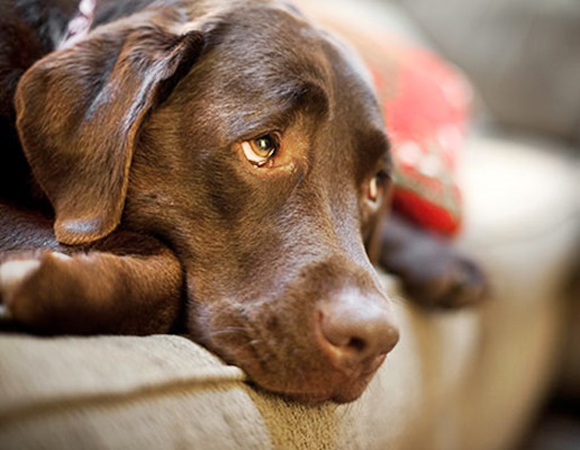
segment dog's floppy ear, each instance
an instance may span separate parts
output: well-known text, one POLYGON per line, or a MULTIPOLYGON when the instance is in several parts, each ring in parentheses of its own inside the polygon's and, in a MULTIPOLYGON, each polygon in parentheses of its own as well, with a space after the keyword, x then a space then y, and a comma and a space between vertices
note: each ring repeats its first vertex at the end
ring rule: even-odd
POLYGON ((127 22, 98 29, 86 39, 69 48, 49 55, 34 65, 22 78, 19 84, 16 99, 19 132, 23 147, 35 177, 46 193, 54 208, 56 216, 55 235, 60 242, 68 244, 88 243, 104 237, 115 229, 120 222, 127 190, 129 171, 137 133, 144 118, 150 109, 163 82, 176 77, 199 56, 203 46, 203 34, 193 29, 183 33, 175 33, 151 21, 144 21, 134 26, 127 22))

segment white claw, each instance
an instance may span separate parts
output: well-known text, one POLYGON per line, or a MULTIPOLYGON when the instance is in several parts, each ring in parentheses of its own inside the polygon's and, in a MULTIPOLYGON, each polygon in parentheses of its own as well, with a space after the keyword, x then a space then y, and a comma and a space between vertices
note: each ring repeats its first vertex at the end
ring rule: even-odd
POLYGON ((13 295, 13 294, 25 279, 38 269, 41 263, 37 260, 21 260, 17 261, 9 261, 0 265, 0 293, 6 302, 7 299, 13 295))
POLYGON ((57 252, 52 252, 51 255, 63 261, 68 261, 73 259, 69 256, 63 253, 57 252))
POLYGON ((10 321, 12 318, 12 316, 9 309, 8 310, 7 306, 0 304, 0 322, 5 321, 10 321))

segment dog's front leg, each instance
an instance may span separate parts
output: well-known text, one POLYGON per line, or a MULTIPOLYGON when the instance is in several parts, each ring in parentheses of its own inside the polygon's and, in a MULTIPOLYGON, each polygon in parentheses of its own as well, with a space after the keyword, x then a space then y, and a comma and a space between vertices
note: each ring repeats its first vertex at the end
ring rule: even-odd
POLYGON ((115 333, 146 334, 167 332, 173 327, 179 311, 182 286, 182 269, 177 257, 166 247, 153 239, 128 233, 116 233, 86 251, 67 254, 59 252, 44 250, 33 252, 2 255, 4 260, 0 265, 0 299, 4 304, 5 314, 18 325, 30 330, 43 333, 67 333, 78 334, 115 333))
POLYGON ((487 290, 487 282, 483 273, 475 263, 455 248, 449 240, 434 234, 413 224, 396 213, 392 213, 382 226, 380 254, 378 260, 382 267, 401 278, 404 290, 415 301, 424 305, 436 307, 458 307, 475 303, 484 297, 487 290))

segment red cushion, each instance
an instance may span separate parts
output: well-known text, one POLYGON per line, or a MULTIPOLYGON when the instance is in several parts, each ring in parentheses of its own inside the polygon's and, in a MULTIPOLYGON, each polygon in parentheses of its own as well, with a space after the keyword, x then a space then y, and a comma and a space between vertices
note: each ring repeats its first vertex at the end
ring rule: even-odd
POLYGON ((456 178, 456 168, 465 137, 471 99, 471 89, 463 76, 454 68, 430 52, 420 47, 400 42, 395 39, 382 37, 379 46, 376 39, 360 48, 374 76, 380 99, 383 105, 387 129, 391 138, 396 171, 395 178, 394 208, 420 225, 445 235, 453 235, 460 229, 462 218, 461 197, 456 178))

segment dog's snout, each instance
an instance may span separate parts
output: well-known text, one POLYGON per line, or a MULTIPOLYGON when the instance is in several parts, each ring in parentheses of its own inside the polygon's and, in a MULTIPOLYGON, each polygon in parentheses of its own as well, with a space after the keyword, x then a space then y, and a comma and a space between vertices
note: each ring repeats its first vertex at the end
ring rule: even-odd
POLYGON ((392 322, 391 314, 380 299, 364 296, 360 294, 350 292, 340 294, 321 305, 318 310, 318 319, 316 323, 319 344, 334 366, 339 370, 348 371, 358 370, 369 371, 376 369, 386 354, 392 350, 400 338, 398 330, 392 322))

